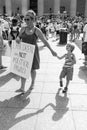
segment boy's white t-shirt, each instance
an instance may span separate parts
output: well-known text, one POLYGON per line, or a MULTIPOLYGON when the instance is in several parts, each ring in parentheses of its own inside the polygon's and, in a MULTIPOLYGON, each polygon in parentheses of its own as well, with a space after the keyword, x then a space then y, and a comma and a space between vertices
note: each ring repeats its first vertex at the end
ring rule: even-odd
POLYGON ((87 42, 87 24, 86 24, 83 29, 83 32, 85 32, 85 35, 84 42, 87 42))

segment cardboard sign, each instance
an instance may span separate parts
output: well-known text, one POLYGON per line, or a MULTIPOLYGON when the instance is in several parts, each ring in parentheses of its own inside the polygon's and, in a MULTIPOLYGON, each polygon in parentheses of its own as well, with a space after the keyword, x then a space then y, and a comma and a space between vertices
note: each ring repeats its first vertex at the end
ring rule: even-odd
POLYGON ((11 72, 27 79, 29 79, 30 74, 32 65, 33 59, 35 48, 35 46, 28 43, 24 43, 22 42, 18 44, 18 42, 17 44, 15 40, 12 44, 11 60, 11 64, 10 69, 11 72))

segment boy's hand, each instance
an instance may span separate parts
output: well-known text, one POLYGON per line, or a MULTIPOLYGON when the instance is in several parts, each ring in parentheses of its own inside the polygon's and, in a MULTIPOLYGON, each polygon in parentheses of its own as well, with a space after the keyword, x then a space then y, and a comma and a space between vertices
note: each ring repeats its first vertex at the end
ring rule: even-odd
POLYGON ((57 54, 57 58, 60 59, 60 58, 57 54))
POLYGON ((53 56, 57 56, 57 53, 55 51, 51 50, 51 52, 53 56))

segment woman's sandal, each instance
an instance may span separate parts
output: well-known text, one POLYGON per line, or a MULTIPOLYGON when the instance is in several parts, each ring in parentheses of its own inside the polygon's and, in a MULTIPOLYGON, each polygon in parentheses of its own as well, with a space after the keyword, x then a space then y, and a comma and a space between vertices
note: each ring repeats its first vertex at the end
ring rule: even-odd
POLYGON ((0 69, 4 69, 8 67, 5 66, 0 66, 0 69))
POLYGON ((19 89, 14 92, 20 92, 24 94, 26 92, 24 90, 20 89, 19 89))

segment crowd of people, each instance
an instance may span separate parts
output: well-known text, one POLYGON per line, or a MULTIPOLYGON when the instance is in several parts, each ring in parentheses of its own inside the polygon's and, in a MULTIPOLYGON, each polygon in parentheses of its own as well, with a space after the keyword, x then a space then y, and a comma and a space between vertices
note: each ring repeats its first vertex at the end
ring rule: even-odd
MULTIPOLYGON (((45 16, 37 17, 35 19, 35 25, 39 28, 40 28, 42 32, 43 32, 47 39, 49 38, 49 34, 51 33, 52 37, 57 37, 61 28, 66 28, 68 32, 70 35, 70 40, 71 42, 75 40, 75 39, 80 37, 80 33, 83 33, 83 27, 85 26, 86 22, 86 18, 84 18, 80 16, 76 17, 78 16, 74 17, 69 17, 69 16, 65 18, 63 18, 58 15, 59 16, 55 15, 50 18, 49 14, 48 16, 43 15, 45 16)), ((16 26, 18 30, 16 31, 18 32, 21 27, 25 25, 24 16, 21 16, 21 14, 19 19, 17 16, 12 17, 0 18, 0 25, 2 29, 2 32, 3 38, 8 40, 9 38, 8 33, 9 35, 10 30, 12 32, 13 30, 17 30, 12 28, 16 28, 16 26)))
MULTIPOLYGON (((58 40, 60 39, 60 30, 62 29, 66 29, 67 33, 69 36, 69 38, 70 42, 74 42, 77 39, 79 39, 81 32, 83 35, 83 42, 87 42, 87 27, 86 18, 79 17, 81 16, 71 18, 71 17, 62 18, 58 16, 54 16, 50 18, 46 16, 38 17, 36 17, 36 15, 34 11, 32 10, 28 10, 25 15, 26 16, 23 16, 18 19, 17 17, 13 17, 12 19, 7 18, 5 19, 0 18, 0 69, 4 68, 3 67, 2 64, 2 51, 4 46, 3 42, 4 40, 8 40, 8 43, 11 48, 12 40, 16 40, 16 41, 19 45, 21 40, 26 43, 29 43, 35 45, 35 50, 32 67, 31 72, 31 80, 32 78, 30 89, 32 90, 34 86, 36 74, 36 70, 40 68, 40 59, 38 47, 37 43, 38 39, 38 38, 43 42, 45 46, 47 46, 50 51, 51 51, 52 55, 57 57, 59 59, 65 58, 65 63, 62 71, 60 75, 60 84, 61 88, 63 86, 62 79, 62 78, 66 77, 66 85, 63 91, 64 92, 66 92, 68 89, 69 81, 72 80, 73 72, 73 66, 76 62, 75 55, 71 52, 74 50, 74 46, 70 44, 67 44, 66 46, 67 54, 65 54, 61 57, 58 56, 56 52, 52 49, 48 41, 48 40, 50 37, 50 36, 58 40)), ((21 78, 21 87, 16 92, 26 93, 25 92, 25 87, 26 79, 22 77, 21 78)), ((87 61, 87 53, 85 53, 85 61, 87 61)))

